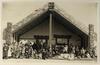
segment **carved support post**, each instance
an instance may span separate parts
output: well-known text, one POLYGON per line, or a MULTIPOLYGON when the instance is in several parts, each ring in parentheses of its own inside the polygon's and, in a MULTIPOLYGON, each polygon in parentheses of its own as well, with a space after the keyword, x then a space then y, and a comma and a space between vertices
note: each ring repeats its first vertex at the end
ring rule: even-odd
POLYGON ((5 31, 6 35, 5 37, 7 38, 5 39, 8 45, 10 45, 12 42, 12 23, 8 22, 7 24, 6 33, 5 31))
POLYGON ((94 46, 94 25, 90 24, 89 25, 89 48, 93 48, 94 46))

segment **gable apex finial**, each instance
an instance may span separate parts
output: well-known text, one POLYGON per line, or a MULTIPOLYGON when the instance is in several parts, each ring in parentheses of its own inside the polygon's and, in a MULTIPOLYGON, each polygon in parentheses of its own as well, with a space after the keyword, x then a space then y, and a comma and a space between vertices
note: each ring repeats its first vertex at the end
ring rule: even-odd
POLYGON ((54 2, 49 2, 48 5, 49 10, 50 9, 54 9, 54 2))

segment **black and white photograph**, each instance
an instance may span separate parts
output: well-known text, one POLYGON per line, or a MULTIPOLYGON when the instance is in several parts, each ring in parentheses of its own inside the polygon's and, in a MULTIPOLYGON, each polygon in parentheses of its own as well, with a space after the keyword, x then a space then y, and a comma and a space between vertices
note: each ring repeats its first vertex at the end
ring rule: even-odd
POLYGON ((44 60, 44 61, 49 60, 60 61, 58 60, 65 61, 79 61, 80 62, 84 61, 88 62, 89 61, 97 62, 98 58, 98 51, 97 53, 98 45, 98 33, 97 12, 97 2, 67 2, 67 0, 58 1, 56 0, 36 0, 32 1, 6 1, 2 2, 2 13, 1 26, 2 44, 1 42, 2 48, 2 60, 12 60, 10 59, 19 60, 26 60, 24 59, 31 60, 44 60))

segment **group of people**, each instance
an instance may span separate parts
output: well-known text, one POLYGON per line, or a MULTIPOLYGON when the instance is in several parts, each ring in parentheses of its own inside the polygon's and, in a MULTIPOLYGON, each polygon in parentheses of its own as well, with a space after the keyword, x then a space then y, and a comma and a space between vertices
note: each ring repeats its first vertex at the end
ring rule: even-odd
POLYGON ((66 45, 62 45, 64 46, 58 45, 56 45, 56 44, 52 46, 52 52, 50 52, 50 48, 47 42, 45 41, 37 41, 33 43, 29 41, 28 41, 24 43, 23 42, 19 42, 18 44, 18 42, 14 42, 10 45, 9 45, 6 43, 4 43, 3 48, 3 58, 5 59, 10 58, 14 58, 18 59, 18 58, 22 59, 26 58, 27 59, 31 58, 36 59, 44 59, 55 58, 55 57, 59 59, 61 58, 64 59, 73 59, 78 58, 76 59, 87 58, 96 58, 97 56, 95 50, 96 49, 87 49, 81 48, 78 46, 68 45, 70 46, 66 45))
POLYGON ((60 46, 56 46, 54 50, 54 54, 56 54, 55 57, 62 59, 80 59, 85 58, 90 59, 97 58, 96 51, 95 52, 96 49, 95 48, 89 49, 84 49, 82 46, 82 48, 78 46, 70 45, 69 46, 67 45, 63 46, 62 47, 60 46))
POLYGON ((49 53, 49 48, 46 42, 47 41, 37 41, 33 43, 29 41, 25 42, 24 43, 22 42, 21 42, 17 43, 19 42, 14 42, 10 45, 9 45, 6 43, 4 43, 3 48, 3 57, 4 59, 11 58, 16 58, 17 59, 18 58, 23 59, 24 58, 28 59, 29 58, 40 59, 44 59, 49 57, 47 53, 49 53))

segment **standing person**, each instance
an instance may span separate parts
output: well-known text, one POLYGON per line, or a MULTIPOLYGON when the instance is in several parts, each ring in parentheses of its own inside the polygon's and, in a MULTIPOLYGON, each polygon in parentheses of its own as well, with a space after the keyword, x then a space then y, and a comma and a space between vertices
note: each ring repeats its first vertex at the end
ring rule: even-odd
POLYGON ((9 58, 11 58, 11 46, 9 46, 8 55, 9 58))
POLYGON ((21 46, 23 45, 19 46, 19 58, 22 58, 22 53, 23 47, 21 46))
POLYGON ((29 58, 29 45, 27 44, 25 44, 25 58, 29 58))
POLYGON ((68 53, 70 54, 72 51, 72 44, 71 46, 72 42, 68 47, 68 53))
POLYGON ((81 50, 81 57, 84 58, 85 57, 85 53, 86 51, 83 47, 81 50))
POLYGON ((33 58, 32 57, 32 51, 33 51, 32 47, 32 43, 30 41, 29 50, 29 57, 33 58))
POLYGON ((80 47, 76 46, 75 51, 75 57, 79 58, 79 48, 80 47))
POLYGON ((34 49, 32 53, 32 58, 36 59, 36 49, 34 49))
POLYGON ((44 48, 42 51, 42 59, 44 59, 45 61, 46 57, 46 50, 44 48))
POLYGON ((16 57, 16 47, 15 43, 17 42, 12 42, 11 49, 11 57, 14 58, 16 57))
POLYGON ((22 58, 25 58, 25 46, 26 45, 22 44, 22 58))
POLYGON ((33 51, 33 55, 36 60, 37 56, 37 46, 35 42, 34 43, 32 46, 33 51))
POLYGON ((40 59, 41 59, 41 55, 42 47, 41 42, 38 40, 36 44, 37 52, 37 58, 40 59))
POLYGON ((19 45, 16 45, 15 54, 16 54, 16 58, 19 58, 20 54, 20 50, 19 45))
POLYGON ((92 50, 92 58, 96 58, 96 54, 95 49, 96 51, 95 46, 92 50))
POLYGON ((75 46, 71 46, 71 51, 69 59, 72 60, 74 60, 75 56, 75 46))
POLYGON ((75 46, 73 46, 72 49, 72 53, 75 54, 75 46))
POLYGON ((68 45, 65 45, 63 52, 66 53, 68 52, 68 45))
POLYGON ((8 58, 8 54, 9 46, 5 43, 4 42, 3 51, 3 59, 7 59, 8 58))

